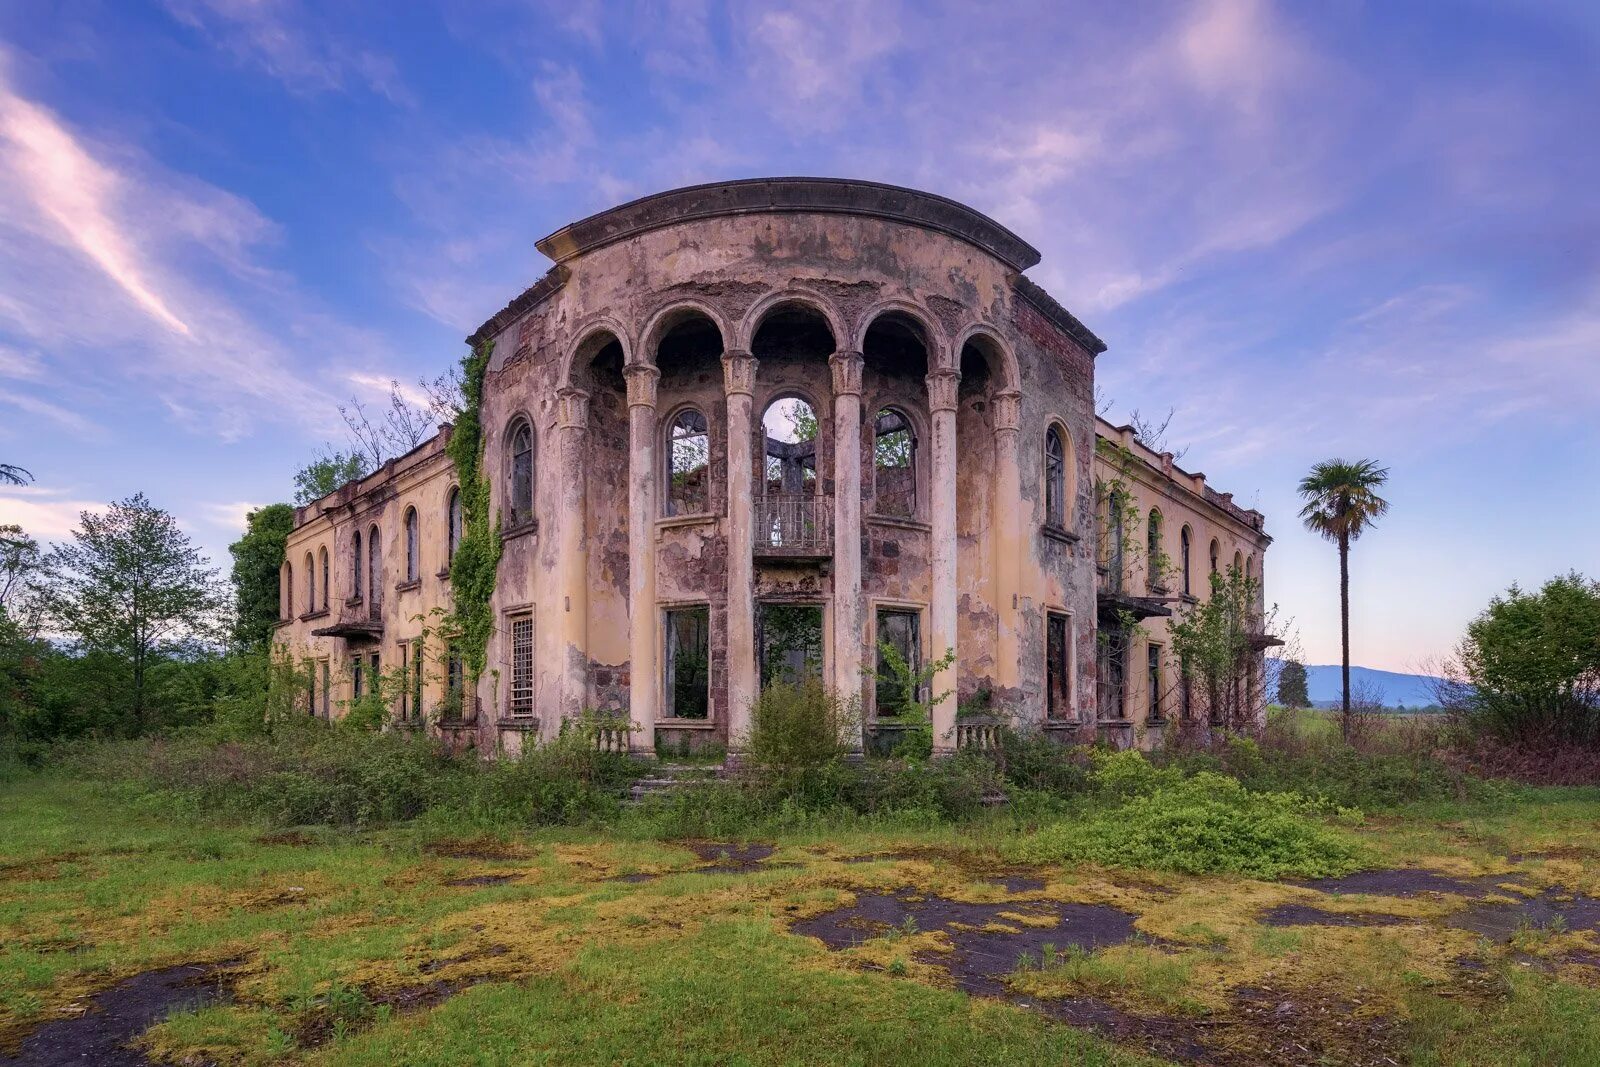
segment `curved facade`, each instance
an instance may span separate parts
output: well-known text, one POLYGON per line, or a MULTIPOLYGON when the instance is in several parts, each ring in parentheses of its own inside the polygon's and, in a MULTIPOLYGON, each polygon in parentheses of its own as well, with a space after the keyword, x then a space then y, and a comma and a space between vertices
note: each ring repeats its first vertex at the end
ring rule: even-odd
MULTIPOLYGON (((1097 727, 1094 358, 1105 346, 1021 273, 1039 257, 1022 239, 961 204, 909 190, 844 180, 774 179, 695 187, 645 198, 570 225, 538 243, 557 266, 474 334, 473 343, 494 342, 481 413, 504 542, 495 602, 499 626, 476 698, 450 704, 444 727, 483 746, 516 749, 529 734, 549 736, 586 708, 624 713, 633 723, 627 742, 639 752, 738 743, 764 678, 813 674, 861 700, 866 720, 892 735, 895 693, 873 679, 884 640, 922 664, 955 654, 932 688, 1078 737, 1097 727)), ((329 548, 336 595, 326 613, 286 611, 280 639, 313 662, 312 705, 331 715, 354 688, 354 665, 377 653, 381 671, 418 662, 413 621, 448 600, 450 466, 437 440, 300 512, 288 561, 329 548), (351 553, 357 532, 377 529, 381 579, 351 553), (319 694, 321 662, 333 681, 319 694)), ((412 716, 446 704, 451 673, 445 648, 421 649, 426 674, 412 716)), ((956 699, 940 704, 934 728, 939 749, 957 746, 956 699)))

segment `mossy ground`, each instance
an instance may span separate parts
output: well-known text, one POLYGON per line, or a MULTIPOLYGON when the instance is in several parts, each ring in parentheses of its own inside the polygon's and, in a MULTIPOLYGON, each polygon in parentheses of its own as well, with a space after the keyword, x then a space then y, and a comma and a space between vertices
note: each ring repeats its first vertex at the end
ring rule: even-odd
MULTIPOLYGON (((108 793, 55 777, 23 777, 0 787, 0 1048, 122 977, 177 962, 227 962, 235 999, 171 1018, 142 1037, 154 1059, 173 1062, 442 1063, 1145 1063, 1136 1035, 1117 1045, 1022 1007, 1055 997, 1092 996, 1132 1015, 1196 1021, 1220 1058, 1273 1063, 1245 1004, 1266 990, 1275 1003, 1338 1005, 1338 1026, 1370 1022, 1400 1063, 1600 1063, 1600 969, 1577 961, 1600 952, 1600 936, 1583 929, 1529 929, 1502 945, 1445 924, 1463 898, 1330 896, 1299 885, 1230 877, 1056 866, 1029 871, 1043 881, 1007 889, 1001 845, 1030 829, 1004 818, 936 829, 882 827, 776 839, 777 851, 751 873, 693 874, 705 862, 684 845, 574 829, 466 840, 416 825, 359 833, 312 829, 284 834, 149 813, 108 793), (996 923, 1026 925, 1037 900, 1110 905, 1136 915, 1137 940, 1091 953, 1054 952, 1022 961, 1008 980, 1017 1003, 969 997, 953 989, 939 962, 951 939, 941 931, 899 930, 838 952, 788 932, 791 923, 849 905, 857 892, 908 888, 955 901, 1015 904, 996 923), (1396 925, 1268 927, 1263 914, 1284 903, 1404 916, 1396 925), (513 875, 500 884, 447 885, 476 875, 513 875)), ((1532 790, 1493 803, 1420 807, 1351 830, 1380 862, 1466 876, 1503 875, 1507 901, 1546 889, 1600 896, 1600 790, 1532 790)))

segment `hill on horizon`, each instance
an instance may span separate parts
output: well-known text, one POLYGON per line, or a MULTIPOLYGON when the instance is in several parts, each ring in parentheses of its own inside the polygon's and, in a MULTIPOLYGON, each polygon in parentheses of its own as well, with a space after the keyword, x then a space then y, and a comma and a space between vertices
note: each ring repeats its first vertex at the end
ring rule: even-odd
MULTIPOLYGON (((1351 665, 1351 682, 1353 698, 1364 690, 1371 690, 1384 707, 1425 707, 1437 703, 1435 685, 1441 680, 1434 676, 1388 671, 1351 665)), ((1308 665, 1306 669, 1308 694, 1314 706, 1337 706, 1341 700, 1341 669, 1339 665, 1308 665)), ((1276 672, 1270 662, 1268 668, 1268 694, 1276 700, 1276 672)))

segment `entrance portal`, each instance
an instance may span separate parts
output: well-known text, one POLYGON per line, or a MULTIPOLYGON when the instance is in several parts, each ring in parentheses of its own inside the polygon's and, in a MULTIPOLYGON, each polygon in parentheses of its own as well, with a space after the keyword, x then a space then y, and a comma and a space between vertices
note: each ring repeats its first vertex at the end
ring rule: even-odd
POLYGON ((821 678, 823 663, 823 609, 819 604, 762 603, 759 612, 760 683, 762 688, 779 681, 792 684, 821 678))

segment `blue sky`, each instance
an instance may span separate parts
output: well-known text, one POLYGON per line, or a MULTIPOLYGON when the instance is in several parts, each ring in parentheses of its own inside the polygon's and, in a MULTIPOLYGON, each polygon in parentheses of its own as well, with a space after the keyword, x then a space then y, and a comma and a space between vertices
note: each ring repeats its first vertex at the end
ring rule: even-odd
POLYGON ((171 510, 220 563, 248 505, 288 498, 292 473, 323 441, 342 441, 337 403, 437 372, 460 355, 462 337, 545 269, 532 241, 571 220, 631 197, 691 182, 770 174, 846 175, 916 186, 969 202, 1019 232, 1044 253, 1032 275, 1109 342, 1097 374, 1112 417, 1176 407, 1170 439, 1190 449, 1183 462, 1269 516, 1268 594, 1294 622, 1311 662, 1337 661, 1336 556, 1297 527, 1293 483, 1317 458, 1373 456, 1392 466, 1392 514, 1354 553, 1354 661, 1404 671, 1450 649, 1466 620, 1497 590, 1573 567, 1600 574, 1600 135, 1600 8, 1580 0, 1508 4, 1211 0, 1195 4, 754 2, 408 4, 279 0, 64 1, 0 6, 0 459, 32 468, 37 484, 0 493, 0 518, 58 538, 83 509, 141 490, 171 510))

